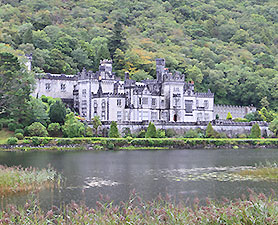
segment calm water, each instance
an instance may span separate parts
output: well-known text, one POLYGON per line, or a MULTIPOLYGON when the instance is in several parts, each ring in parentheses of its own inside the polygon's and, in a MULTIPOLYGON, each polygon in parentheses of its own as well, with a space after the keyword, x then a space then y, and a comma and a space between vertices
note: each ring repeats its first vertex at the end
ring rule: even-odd
POLYGON ((230 198, 240 197, 243 193, 247 193, 247 186, 259 192, 270 193, 271 188, 278 192, 278 183, 272 182, 230 179, 229 174, 233 169, 246 166, 253 166, 261 162, 278 162, 278 149, 254 150, 157 150, 153 151, 147 150, 129 151, 69 152, 31 152, 27 153, 13 152, 0 152, 0 164, 4 164, 10 166, 17 165, 21 165, 25 167, 31 166, 41 168, 45 168, 49 164, 62 174, 65 180, 62 190, 46 191, 42 191, 36 196, 27 195, 10 197, 3 200, 4 204, 8 202, 18 204, 23 204, 27 198, 39 198, 42 205, 47 207, 53 204, 58 205, 72 201, 85 201, 88 206, 94 206, 99 197, 99 193, 105 195, 109 195, 110 199, 116 202, 128 199, 130 191, 135 188, 137 193, 146 200, 154 199, 160 192, 163 196, 167 193, 173 196, 177 200, 185 200, 189 198, 199 197, 201 199, 208 197, 220 199, 223 196, 230 198))

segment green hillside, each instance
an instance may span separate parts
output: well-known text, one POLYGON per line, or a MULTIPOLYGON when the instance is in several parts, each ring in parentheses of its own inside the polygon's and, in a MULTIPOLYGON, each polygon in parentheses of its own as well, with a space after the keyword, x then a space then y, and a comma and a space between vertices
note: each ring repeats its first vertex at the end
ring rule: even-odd
POLYGON ((261 99, 267 100, 273 109, 278 109, 278 46, 278 2, 274 0, 171 0, 167 1, 159 0, 86 0, 77 1, 71 0, 5 0, 0 2, 0 41, 26 53, 33 53, 33 64, 35 71, 74 74, 84 67, 96 71, 100 59, 113 58, 115 71, 122 76, 124 71, 129 70, 133 78, 138 80, 151 76, 155 76, 155 58, 162 57, 166 59, 167 67, 173 70, 178 70, 186 74, 188 80, 195 80, 197 91, 205 91, 209 88, 216 94, 214 102, 222 104, 232 104, 261 106, 261 99))

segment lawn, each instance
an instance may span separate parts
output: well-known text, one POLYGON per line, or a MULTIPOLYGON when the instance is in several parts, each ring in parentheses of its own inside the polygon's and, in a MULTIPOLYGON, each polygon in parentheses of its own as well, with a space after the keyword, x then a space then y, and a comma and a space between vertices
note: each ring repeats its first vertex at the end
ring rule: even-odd
POLYGON ((7 142, 7 140, 8 138, 13 136, 14 134, 15 133, 7 130, 8 129, 2 128, 4 129, 0 130, 0 144, 6 144, 7 142))

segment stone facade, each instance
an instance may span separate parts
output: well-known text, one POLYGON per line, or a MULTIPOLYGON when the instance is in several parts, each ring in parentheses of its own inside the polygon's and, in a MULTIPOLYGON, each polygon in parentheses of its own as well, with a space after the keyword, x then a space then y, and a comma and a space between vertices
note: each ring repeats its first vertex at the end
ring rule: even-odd
POLYGON ((233 119, 234 118, 244 118, 244 116, 248 113, 254 112, 256 111, 256 107, 252 106, 241 106, 223 105, 214 105, 214 118, 215 120, 217 114, 219 117, 219 119, 225 120, 229 112, 231 113, 233 119))
POLYGON ((206 93, 194 93, 194 84, 185 82, 185 76, 179 72, 171 73, 165 67, 165 59, 156 59, 156 65, 157 79, 153 80, 144 80, 140 82, 136 82, 129 77, 129 73, 126 73, 124 81, 117 79, 112 71, 112 62, 108 60, 101 61, 99 71, 95 73, 84 70, 77 75, 77 81, 73 91, 75 109, 84 117, 89 120, 94 116, 98 115, 102 121, 119 121, 117 122, 132 121, 136 122, 145 121, 187 122, 206 121, 211 121, 213 118, 213 106, 214 94, 209 91, 206 93))

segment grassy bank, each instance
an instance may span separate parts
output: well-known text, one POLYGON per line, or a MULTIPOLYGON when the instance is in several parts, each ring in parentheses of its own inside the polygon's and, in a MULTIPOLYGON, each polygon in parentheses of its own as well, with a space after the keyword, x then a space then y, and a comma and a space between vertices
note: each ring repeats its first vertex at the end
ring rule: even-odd
POLYGON ((51 187, 56 184, 60 184, 61 178, 57 173, 57 172, 50 168, 44 169, 39 170, 31 167, 27 168, 17 167, 9 167, 0 165, 0 196, 10 195, 18 193, 24 193, 36 190, 39 190, 43 188, 47 188, 51 187))
POLYGON ((12 148, 20 150, 43 149, 52 149, 63 150, 64 147, 67 151, 70 148, 74 149, 79 148, 83 145, 86 149, 93 150, 100 150, 131 149, 169 149, 175 148, 175 149, 220 148, 235 148, 233 149, 242 148, 278 148, 278 139, 273 138, 265 139, 232 139, 194 138, 103 138, 99 137, 91 138, 64 138, 42 137, 26 137, 25 139, 20 141, 18 145, 4 145, 0 146, 0 149, 10 149, 12 148))
POLYGON ((248 199, 243 198, 234 201, 230 201, 226 199, 222 202, 215 203, 208 198, 205 205, 200 205, 198 199, 194 199, 193 207, 190 207, 184 203, 175 204, 168 198, 163 199, 159 197, 154 201, 150 201, 146 202, 141 200, 136 194, 131 195, 130 200, 119 205, 107 202, 97 202, 97 208, 89 208, 82 204, 77 204, 73 202, 71 204, 58 208, 54 206, 48 211, 43 211, 39 206, 34 203, 28 202, 21 208, 14 206, 8 206, 7 209, 0 212, 0 224, 92 224, 182 224, 278 224, 278 214, 277 199, 273 196, 268 198, 263 194, 257 195, 251 192, 248 199))

